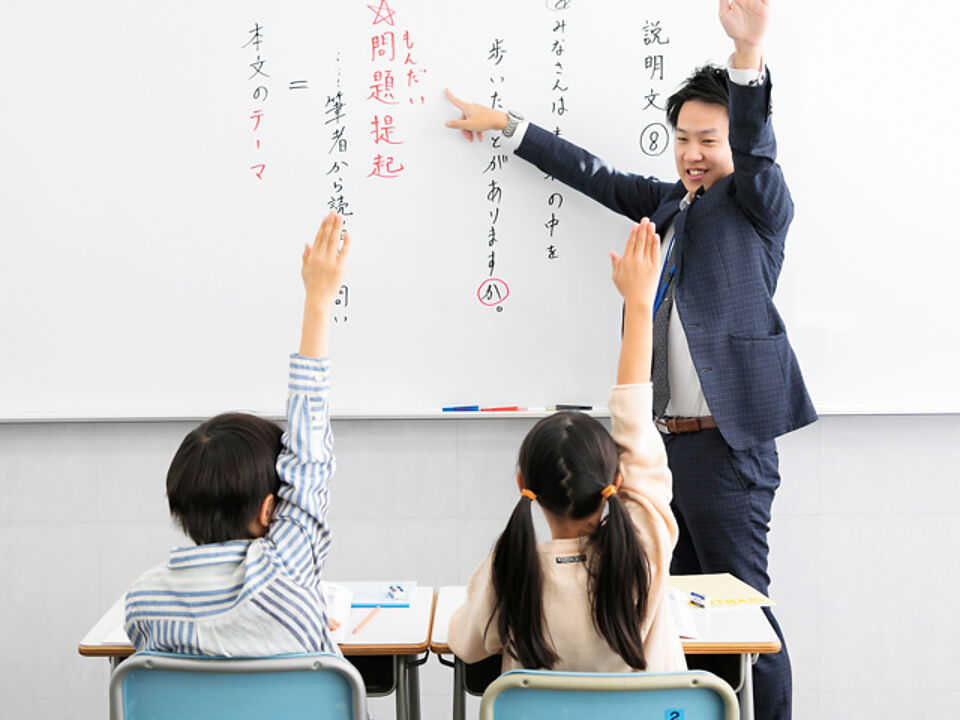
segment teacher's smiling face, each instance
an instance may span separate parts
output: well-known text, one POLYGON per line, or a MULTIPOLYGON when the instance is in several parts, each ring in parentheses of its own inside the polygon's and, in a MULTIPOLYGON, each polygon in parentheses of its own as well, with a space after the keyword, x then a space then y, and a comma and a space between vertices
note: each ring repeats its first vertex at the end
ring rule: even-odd
POLYGON ((680 107, 675 132, 675 159, 678 172, 685 187, 689 192, 694 193, 701 187, 706 191, 718 180, 732 173, 734 168, 731 150, 728 139, 729 120, 727 108, 721 105, 695 100, 688 100, 680 107))

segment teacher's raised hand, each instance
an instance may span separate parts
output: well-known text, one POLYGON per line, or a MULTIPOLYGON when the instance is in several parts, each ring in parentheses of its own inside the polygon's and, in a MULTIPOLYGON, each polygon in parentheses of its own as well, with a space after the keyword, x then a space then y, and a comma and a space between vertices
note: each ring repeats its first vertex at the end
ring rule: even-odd
POLYGON ((739 68, 760 70, 762 59, 762 43, 770 13, 771 0, 719 0, 719 19, 726 33, 735 43, 734 67, 739 68))

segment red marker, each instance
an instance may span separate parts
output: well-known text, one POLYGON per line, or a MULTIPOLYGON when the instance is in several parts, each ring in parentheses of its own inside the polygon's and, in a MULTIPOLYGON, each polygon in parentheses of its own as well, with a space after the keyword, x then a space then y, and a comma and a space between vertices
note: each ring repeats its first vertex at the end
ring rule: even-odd
POLYGON ((481 408, 481 412, 508 412, 525 411, 528 409, 524 407, 512 406, 506 406, 504 407, 497 407, 481 408))

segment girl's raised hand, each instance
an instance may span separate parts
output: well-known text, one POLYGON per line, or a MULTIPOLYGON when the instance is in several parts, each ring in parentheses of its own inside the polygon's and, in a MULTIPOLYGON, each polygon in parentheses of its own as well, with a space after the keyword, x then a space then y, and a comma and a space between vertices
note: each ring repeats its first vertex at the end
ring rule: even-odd
POLYGON ((640 224, 632 226, 622 257, 611 251, 613 281, 627 305, 639 305, 652 308, 660 271, 660 239, 656 232, 656 227, 648 218, 644 218, 640 224))

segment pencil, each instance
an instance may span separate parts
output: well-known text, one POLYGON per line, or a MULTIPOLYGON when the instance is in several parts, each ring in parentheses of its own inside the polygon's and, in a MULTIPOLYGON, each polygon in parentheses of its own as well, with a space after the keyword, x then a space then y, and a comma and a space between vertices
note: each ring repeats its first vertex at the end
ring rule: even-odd
POLYGON ((352 631, 352 634, 356 634, 380 611, 380 606, 378 605, 371 610, 369 614, 364 617, 354 628, 352 631))

